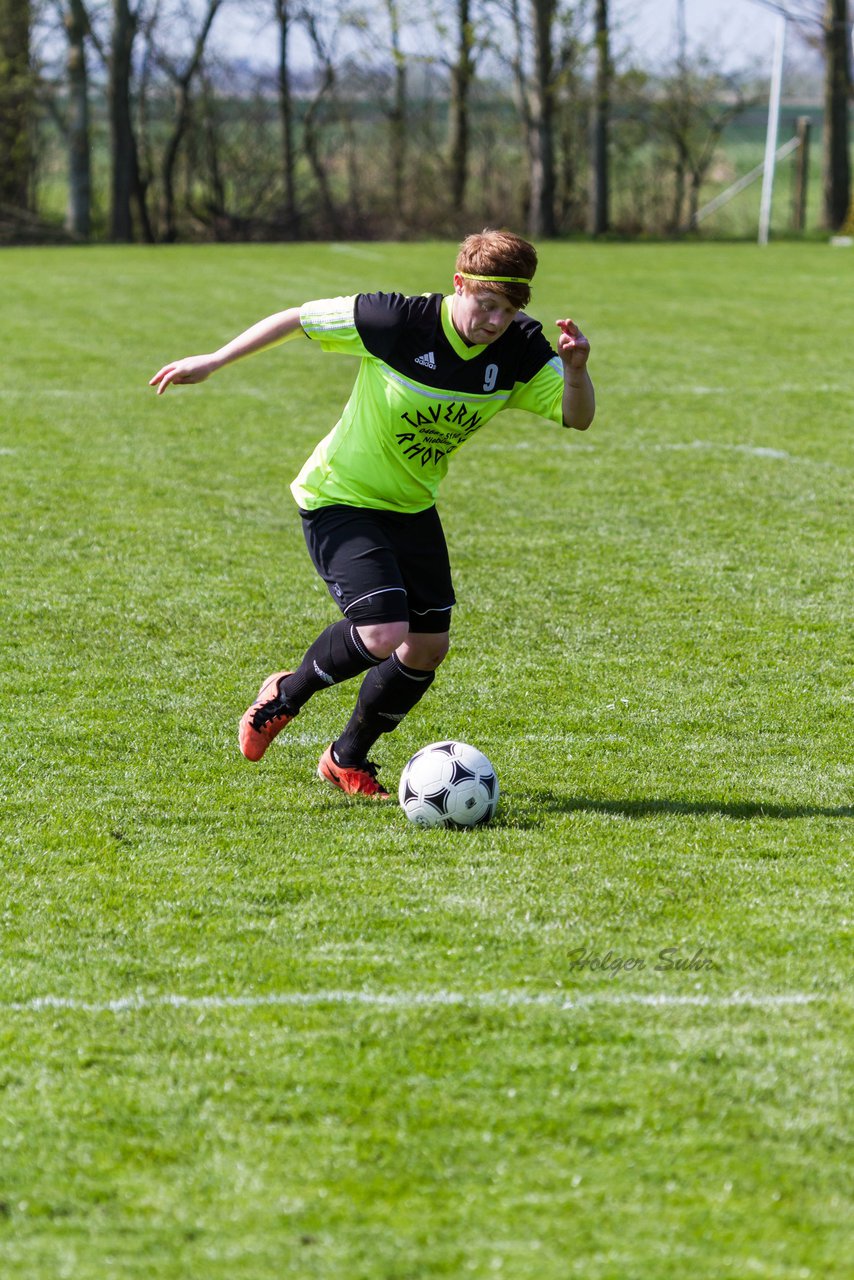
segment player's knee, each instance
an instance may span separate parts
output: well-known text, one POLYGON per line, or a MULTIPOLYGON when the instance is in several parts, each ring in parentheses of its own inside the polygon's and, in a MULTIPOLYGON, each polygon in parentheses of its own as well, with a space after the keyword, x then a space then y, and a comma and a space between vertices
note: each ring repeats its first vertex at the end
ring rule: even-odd
POLYGON ((382 659, 390 656, 406 639, 409 630, 408 623, 404 621, 370 624, 358 626, 357 631, 362 642, 368 650, 374 657, 382 659))
POLYGON ((417 670, 435 670, 445 658, 449 650, 450 642, 448 633, 434 634, 410 633, 398 649, 399 658, 404 664, 417 670))

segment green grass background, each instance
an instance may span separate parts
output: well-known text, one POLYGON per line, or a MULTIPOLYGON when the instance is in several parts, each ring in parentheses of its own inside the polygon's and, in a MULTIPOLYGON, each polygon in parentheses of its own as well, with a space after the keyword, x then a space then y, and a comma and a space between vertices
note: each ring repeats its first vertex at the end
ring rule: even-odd
POLYGON ((2 576, 0 791, 0 1264, 8 1277, 379 1280, 507 1276, 517 1280, 681 1280, 685 1277, 841 1277, 851 1275, 851 894, 851 426, 854 256, 825 246, 543 246, 533 314, 575 317, 590 336, 599 414, 586 436, 506 414, 455 459, 441 498, 459 595, 452 652, 427 700, 375 751, 388 784, 419 745, 448 736, 468 739, 491 755, 504 791, 496 823, 475 833, 417 831, 395 807, 352 803, 315 779, 316 759, 350 713, 353 685, 319 695, 257 767, 237 753, 236 722, 266 673, 294 661, 335 612, 307 557, 287 484, 347 397, 356 365, 297 342, 157 400, 146 381, 169 358, 213 348, 261 316, 305 299, 368 288, 447 288, 453 245, 5 250, 0 257, 0 465, 2 576), (579 949, 643 963, 617 973, 578 963, 579 949), (660 970, 658 952, 670 947, 713 968, 660 970))

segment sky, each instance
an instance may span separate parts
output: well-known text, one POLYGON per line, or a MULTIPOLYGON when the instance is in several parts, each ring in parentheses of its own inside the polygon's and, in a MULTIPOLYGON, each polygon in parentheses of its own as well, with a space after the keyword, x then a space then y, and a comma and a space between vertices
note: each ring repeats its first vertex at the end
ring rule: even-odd
MULTIPOLYGON (((776 16, 753 0, 685 0, 687 35, 690 49, 705 48, 721 66, 734 70, 749 64, 769 65, 772 55, 776 16)), ((677 0, 611 0, 610 6, 616 53, 627 47, 632 48, 643 65, 654 64, 671 59, 675 50, 677 0)), ((265 27, 258 17, 258 8, 272 10, 272 4, 238 3, 233 0, 227 7, 228 19, 215 24, 212 43, 222 48, 226 45, 255 62, 273 66, 276 58, 276 39, 272 22, 265 27)))
MULTIPOLYGON (((751 61, 771 62, 777 16, 753 0, 685 0, 685 15, 689 49, 703 48, 720 58, 722 64, 737 67, 751 61)), ((624 31, 643 60, 655 61, 673 53, 676 46, 676 0, 611 0, 612 20, 620 31, 624 31)))

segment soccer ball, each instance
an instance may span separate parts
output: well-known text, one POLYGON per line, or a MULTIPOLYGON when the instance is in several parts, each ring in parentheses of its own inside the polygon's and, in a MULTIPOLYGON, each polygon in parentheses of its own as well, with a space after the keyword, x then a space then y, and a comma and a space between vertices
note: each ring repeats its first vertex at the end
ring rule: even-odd
POLYGON ((402 773, 399 788, 399 801, 407 818, 417 825, 425 827, 473 827, 487 823, 493 818, 498 804, 499 788, 495 770, 486 756, 470 745, 455 741, 446 741, 425 746, 409 760, 402 773))

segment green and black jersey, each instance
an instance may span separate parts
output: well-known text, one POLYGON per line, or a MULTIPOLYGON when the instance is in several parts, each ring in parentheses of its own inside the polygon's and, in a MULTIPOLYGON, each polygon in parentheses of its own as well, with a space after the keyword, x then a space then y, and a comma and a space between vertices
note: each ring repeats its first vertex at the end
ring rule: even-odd
POLYGON ((413 513, 432 506, 450 458, 472 435, 503 409, 522 409, 562 424, 563 364, 546 339, 539 322, 520 312, 494 343, 468 346, 455 330, 451 318, 451 299, 438 294, 408 297, 398 294, 374 293, 309 302, 300 309, 301 324, 306 335, 325 350, 360 356, 360 367, 354 389, 338 423, 319 444, 290 488, 299 506, 309 511, 335 503, 413 513))

